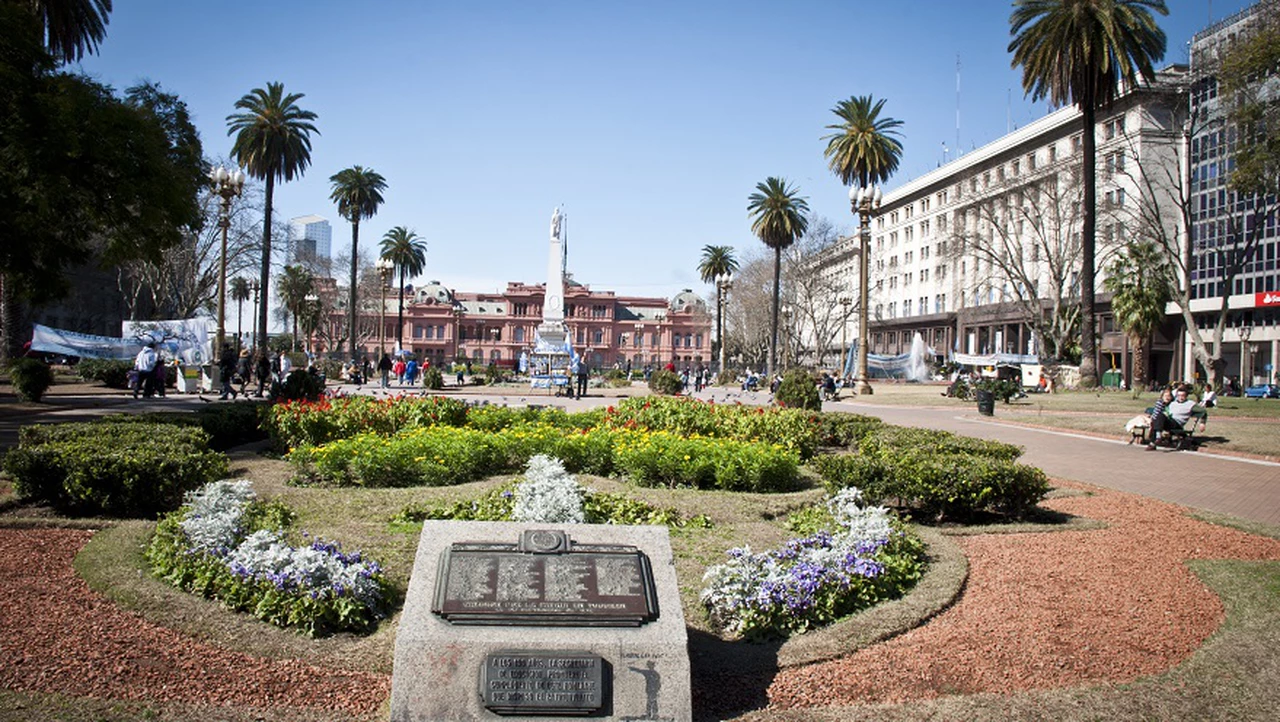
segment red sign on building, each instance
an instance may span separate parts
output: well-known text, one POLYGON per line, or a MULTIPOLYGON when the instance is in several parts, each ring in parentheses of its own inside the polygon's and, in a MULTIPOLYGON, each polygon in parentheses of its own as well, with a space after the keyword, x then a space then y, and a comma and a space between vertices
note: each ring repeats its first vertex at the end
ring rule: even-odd
POLYGON ((1280 306, 1280 292, 1264 292, 1255 294, 1255 307, 1276 306, 1280 306))

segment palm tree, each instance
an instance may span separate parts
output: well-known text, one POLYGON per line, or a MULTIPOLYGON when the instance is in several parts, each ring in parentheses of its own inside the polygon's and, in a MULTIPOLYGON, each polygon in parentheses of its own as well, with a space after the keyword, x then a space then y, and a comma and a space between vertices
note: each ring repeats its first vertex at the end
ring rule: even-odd
POLYGON ((1168 15, 1164 0, 1015 0, 1010 22, 1013 39, 1007 49, 1013 53, 1012 67, 1022 66, 1024 90, 1037 100, 1048 97, 1055 104, 1075 103, 1084 116, 1082 137, 1084 197, 1081 234, 1081 384, 1088 388, 1097 384, 1094 306, 1095 298, 1096 165, 1095 111, 1115 99, 1121 83, 1132 87, 1140 77, 1149 83, 1154 77, 1153 63, 1163 57, 1167 39, 1150 12, 1168 15))
POLYGON ((1168 259, 1153 242, 1138 241, 1131 244, 1119 254, 1109 267, 1104 286, 1112 294, 1111 307, 1116 322, 1129 337, 1134 347, 1131 388, 1137 390, 1145 387, 1148 378, 1147 371, 1150 338, 1164 321, 1166 304, 1172 299, 1171 273, 1168 259))
POLYGON ((375 171, 357 165, 340 171, 330 177, 332 191, 330 198, 337 203, 339 214, 352 224, 352 244, 347 337, 350 342, 350 351, 353 357, 356 349, 357 279, 359 220, 372 217, 383 202, 382 192, 386 187, 386 180, 375 171))
POLYGON ((858 184, 862 186, 884 182, 896 171, 903 148, 902 144, 895 136, 901 135, 896 129, 904 124, 899 120, 879 117, 885 101, 874 101, 871 96, 855 96, 838 103, 832 111, 840 119, 841 123, 825 126, 836 132, 821 139, 829 141, 824 153, 831 169, 845 185, 858 184))
POLYGON ((299 265, 285 265, 283 274, 277 278, 277 293, 292 317, 292 350, 297 351, 297 329, 299 317, 306 309, 306 297, 314 291, 314 280, 312 276, 306 269, 299 265))
POLYGON ((718 357, 720 366, 719 373, 724 374, 724 349, 725 345, 723 313, 723 285, 718 282, 719 278, 728 276, 739 269, 739 264, 733 254, 733 248, 728 246, 705 245, 702 250, 703 255, 698 266, 700 277, 704 283, 716 283, 717 301, 717 332, 719 349, 718 357))
POLYGON ((397 328, 397 346, 402 348, 403 326, 403 297, 406 275, 413 277, 422 273, 425 267, 427 245, 426 241, 404 226, 396 226, 386 233, 381 242, 381 257, 392 264, 399 273, 397 328))
POLYGON ((788 186, 785 180, 777 177, 769 177, 763 182, 757 184, 755 193, 749 195, 748 214, 753 218, 751 230, 763 243, 775 251, 771 320, 767 374, 772 378, 776 364, 779 307, 780 301, 780 271, 782 251, 804 235, 807 228, 807 218, 808 208, 806 199, 798 197, 795 189, 788 186))
POLYGON ((34 16, 42 35, 43 44, 55 60, 65 63, 77 62, 86 53, 96 53, 98 45, 105 37, 109 14, 112 10, 112 0, 32 0, 24 3, 34 16))
POLYGON ((251 298, 251 287, 249 281, 242 277, 238 276, 232 279, 230 289, 231 297, 237 304, 237 351, 239 351, 243 332, 242 327, 242 304, 251 298))
MULTIPOLYGON (((317 117, 314 112, 303 110, 296 105, 302 94, 285 95, 282 83, 268 83, 266 89, 256 88, 236 102, 235 107, 244 111, 227 117, 228 135, 236 134, 232 155, 251 177, 265 181, 262 256, 259 283, 264 295, 270 286, 271 231, 274 185, 276 179, 289 181, 301 176, 310 163, 311 133, 319 134, 312 122, 317 117)), ((260 306, 257 322, 257 337, 261 352, 266 353, 268 304, 264 301, 260 306)))

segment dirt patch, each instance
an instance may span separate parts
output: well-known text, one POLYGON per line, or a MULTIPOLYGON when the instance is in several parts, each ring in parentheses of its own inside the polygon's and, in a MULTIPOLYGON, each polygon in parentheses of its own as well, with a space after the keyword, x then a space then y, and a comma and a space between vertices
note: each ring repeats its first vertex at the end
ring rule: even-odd
POLYGON ((1194 559, 1280 560, 1280 542, 1190 519, 1179 507, 1112 491, 1096 490, 1093 496, 1055 499, 1044 504, 1061 512, 1106 521, 1106 529, 1065 533, 973 536, 956 539, 969 558, 970 574, 964 594, 958 604, 921 628, 839 660, 780 672, 768 689, 769 705, 780 708, 902 701, 952 695, 1065 687, 1107 681, 1123 682, 1167 670, 1185 660, 1223 622, 1222 602, 1189 571, 1186 561, 1194 559))

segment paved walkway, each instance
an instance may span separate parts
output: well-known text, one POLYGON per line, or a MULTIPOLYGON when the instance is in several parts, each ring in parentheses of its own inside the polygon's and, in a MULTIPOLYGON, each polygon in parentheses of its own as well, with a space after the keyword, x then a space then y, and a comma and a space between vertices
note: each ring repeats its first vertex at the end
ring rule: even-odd
MULTIPOLYGON (((1061 431, 1042 430, 1001 422, 999 416, 987 418, 949 408, 908 407, 876 405, 873 397, 865 402, 855 400, 826 404, 824 408, 876 416, 890 423, 936 429, 1019 444, 1027 450, 1021 461, 1041 467, 1050 476, 1094 484, 1280 527, 1280 464, 1221 455, 1161 450, 1152 453, 1119 437, 1108 439, 1061 431)), ((83 393, 51 396, 38 413, 28 405, 26 413, 8 404, 0 404, 0 449, 14 445, 19 424, 80 419, 112 412, 196 407, 205 402, 194 396, 170 395, 167 399, 131 400, 126 393, 87 388, 83 393)), ((495 393, 470 387, 458 390, 446 387, 445 394, 470 401, 512 405, 557 405, 572 411, 594 408, 616 402, 628 390, 593 390, 585 400, 551 396, 544 391, 495 393)), ((768 403, 768 394, 716 391, 698 396, 723 401, 768 403)), ((368 385, 358 391, 353 387, 340 387, 348 393, 386 393, 368 385)))

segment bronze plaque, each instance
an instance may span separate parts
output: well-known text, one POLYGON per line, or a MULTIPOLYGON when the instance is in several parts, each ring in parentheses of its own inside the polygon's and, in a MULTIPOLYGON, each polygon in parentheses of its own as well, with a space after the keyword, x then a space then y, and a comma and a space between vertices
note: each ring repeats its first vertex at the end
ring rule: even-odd
POLYGON ((518 543, 482 542, 455 543, 443 551, 437 579, 433 612, 454 624, 476 624, 561 626, 638 626, 658 618, 657 594, 649 558, 635 546, 576 544, 563 531, 547 530, 526 530, 518 543))
POLYGON ((585 652, 512 650, 493 653, 486 656, 480 681, 483 704, 489 710, 501 715, 592 715, 604 708, 608 696, 605 669, 607 663, 600 656, 585 652))

